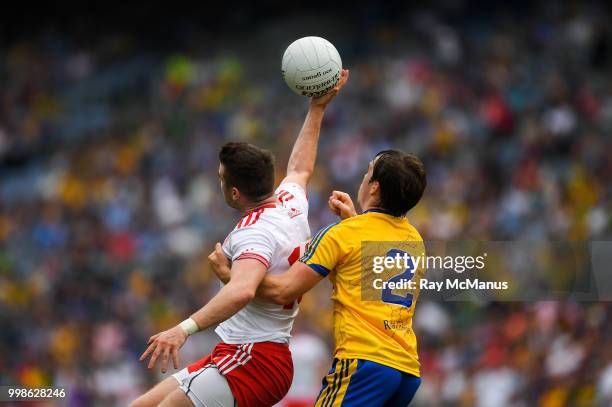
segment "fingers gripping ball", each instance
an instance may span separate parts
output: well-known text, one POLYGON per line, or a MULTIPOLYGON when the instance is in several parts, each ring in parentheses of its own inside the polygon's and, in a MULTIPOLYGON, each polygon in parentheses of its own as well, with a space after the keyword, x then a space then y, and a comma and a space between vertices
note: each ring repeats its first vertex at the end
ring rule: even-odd
POLYGON ((320 37, 311 36, 301 38, 293 42, 285 52, 282 61, 282 74, 285 81, 291 90, 297 94, 309 97, 319 97, 330 91, 338 82, 342 67, 342 62, 339 54, 335 47, 328 41, 320 37))

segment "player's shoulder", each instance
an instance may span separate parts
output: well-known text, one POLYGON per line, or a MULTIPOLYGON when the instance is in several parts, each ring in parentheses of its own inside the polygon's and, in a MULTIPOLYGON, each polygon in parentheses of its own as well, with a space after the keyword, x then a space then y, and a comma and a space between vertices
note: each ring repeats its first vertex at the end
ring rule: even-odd
POLYGON ((299 208, 287 207, 281 204, 277 203, 275 204, 270 204, 252 211, 244 215, 237 223, 230 235, 235 236, 260 235, 264 234, 272 237, 285 234, 290 229, 295 217, 303 214, 299 208))
POLYGON ((337 223, 334 228, 334 233, 350 233, 354 232, 354 229, 361 227, 365 224, 366 219, 362 215, 357 215, 342 220, 337 223))
POLYGON ((307 193, 303 186, 297 183, 289 181, 284 181, 276 188, 275 193, 278 200, 283 204, 295 200, 303 201, 307 202, 307 193))
POLYGON ((359 230, 361 228, 360 224, 361 222, 357 219, 359 216, 353 217, 338 221, 329 225, 321 230, 322 235, 324 235, 328 241, 332 241, 342 247, 346 246, 350 246, 356 241, 361 240, 362 234, 359 230))
POLYGON ((344 233, 349 232, 355 227, 353 226, 360 224, 359 215, 337 221, 329 224, 320 229, 316 234, 323 234, 332 236, 344 233))
POLYGON ((416 227, 411 223, 407 220, 408 237, 407 240, 416 241, 423 241, 423 239, 420 233, 416 227))
POLYGON ((306 193, 305 188, 301 185, 295 182, 283 180, 275 190, 277 193, 281 191, 291 191, 298 192, 305 195, 306 193))
POLYGON ((243 215, 237 223, 232 232, 233 233, 243 233, 247 231, 256 231, 264 228, 265 230, 266 221, 278 211, 278 205, 271 203, 269 204, 263 205, 250 211, 243 215))
POLYGON ((345 220, 339 220, 339 221, 331 223, 323 227, 317 231, 310 241, 314 242, 324 240, 334 240, 339 242, 346 241, 348 237, 345 232, 346 228, 344 224, 345 220))
MULTIPOLYGON (((387 231, 383 229, 380 229, 380 224, 372 225, 370 217, 360 214, 339 221, 330 225, 326 228, 324 228, 326 234, 341 241, 346 242, 354 240, 359 240, 363 237, 364 229, 370 232, 374 232, 374 230, 370 230, 374 227, 378 233, 384 235, 387 231)), ((406 224, 402 227, 408 227, 413 229, 418 234, 414 228, 406 220, 406 224)))

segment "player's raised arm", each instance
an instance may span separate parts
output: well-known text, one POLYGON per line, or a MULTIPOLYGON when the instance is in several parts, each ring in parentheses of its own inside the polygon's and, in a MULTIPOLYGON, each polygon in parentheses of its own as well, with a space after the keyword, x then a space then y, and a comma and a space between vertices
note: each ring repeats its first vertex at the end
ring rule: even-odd
POLYGON ((308 112, 301 130, 294 145, 288 164, 286 177, 282 182, 294 182, 305 188, 309 181, 313 173, 316 159, 319 136, 321 125, 326 107, 339 92, 348 80, 349 74, 349 70, 343 69, 339 80, 336 86, 329 92, 321 97, 311 98, 308 112))

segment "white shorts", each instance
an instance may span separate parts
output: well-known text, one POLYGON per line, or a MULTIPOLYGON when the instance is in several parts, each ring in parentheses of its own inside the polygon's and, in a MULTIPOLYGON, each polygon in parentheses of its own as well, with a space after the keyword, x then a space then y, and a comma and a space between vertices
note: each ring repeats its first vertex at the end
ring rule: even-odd
POLYGON ((211 364, 201 369, 190 373, 186 367, 172 376, 178 381, 180 387, 190 399, 195 407, 236 407, 236 402, 225 377, 220 373, 215 365, 211 364))

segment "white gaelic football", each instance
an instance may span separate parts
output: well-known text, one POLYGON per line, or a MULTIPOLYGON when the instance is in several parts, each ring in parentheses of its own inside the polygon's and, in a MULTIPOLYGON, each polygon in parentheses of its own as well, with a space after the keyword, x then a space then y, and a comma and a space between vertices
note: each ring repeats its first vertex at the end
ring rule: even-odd
POLYGON ((291 90, 300 95, 311 97, 322 96, 334 87, 339 80, 342 67, 340 55, 334 46, 328 41, 320 37, 311 36, 301 38, 293 42, 285 52, 282 61, 282 73, 285 81, 291 90))

